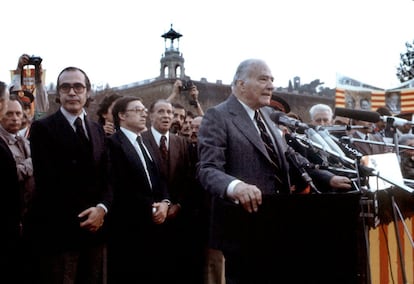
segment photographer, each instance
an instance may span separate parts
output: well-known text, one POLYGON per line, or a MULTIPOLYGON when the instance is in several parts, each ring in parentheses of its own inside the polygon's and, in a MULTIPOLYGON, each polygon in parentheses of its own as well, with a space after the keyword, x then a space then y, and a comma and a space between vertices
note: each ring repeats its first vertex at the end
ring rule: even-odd
POLYGON ((200 116, 204 116, 204 112, 198 100, 199 91, 198 90, 196 85, 191 81, 184 81, 177 79, 174 84, 172 92, 168 98, 166 100, 172 102, 177 99, 178 95, 184 91, 188 91, 188 92, 190 99, 189 104, 196 108, 196 114, 200 116))
POLYGON ((17 67, 13 73, 11 85, 12 85, 11 92, 19 95, 25 91, 33 93, 34 99, 33 103, 30 109, 28 117, 30 121, 31 120, 39 119, 45 115, 49 109, 49 103, 47 91, 42 79, 43 75, 43 71, 41 63, 42 59, 36 56, 29 56, 28 54, 24 54, 19 57, 17 67), (34 86, 28 84, 24 84, 23 77, 25 77, 23 72, 28 65, 34 65, 35 69, 34 86))

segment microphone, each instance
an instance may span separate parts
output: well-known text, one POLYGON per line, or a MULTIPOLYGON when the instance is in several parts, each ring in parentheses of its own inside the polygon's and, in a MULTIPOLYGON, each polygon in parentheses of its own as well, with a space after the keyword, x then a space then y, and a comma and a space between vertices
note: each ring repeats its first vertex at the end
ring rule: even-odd
POLYGON ((316 187, 314 184, 312 179, 306 170, 305 167, 310 165, 309 163, 307 164, 300 163, 297 158, 295 152, 292 148, 288 147, 285 153, 286 158, 299 172, 303 180, 309 185, 312 190, 319 194, 321 193, 316 187))
POLYGON ((280 112, 274 112, 270 114, 270 116, 271 120, 275 122, 276 124, 280 124, 286 126, 290 128, 296 129, 298 128, 304 130, 306 130, 310 128, 309 125, 293 118, 291 118, 280 112))
POLYGON ((408 120, 393 116, 381 116, 380 119, 381 120, 388 123, 389 121, 391 124, 391 120, 392 122, 394 127, 401 126, 402 126, 406 124, 414 125, 414 122, 408 120))
POLYGON ((335 108, 335 113, 334 111, 335 116, 341 116, 363 121, 371 122, 375 123, 379 121, 383 121, 388 123, 389 121, 393 121, 393 127, 402 126, 406 124, 414 125, 414 122, 394 116, 380 116, 380 114, 376 112, 359 110, 355 110, 344 108, 335 108))
POLYGON ((343 132, 355 129, 369 129, 369 127, 360 125, 334 125, 330 126, 323 126, 323 128, 327 130, 329 132, 343 132))
POLYGON ((340 157, 346 157, 345 153, 342 150, 339 146, 333 139, 329 133, 327 129, 325 129, 322 127, 317 127, 318 132, 323 139, 325 140, 332 150, 339 154, 340 157))
POLYGON ((310 128, 305 131, 308 140, 304 140, 304 138, 299 136, 297 136, 298 139, 303 141, 312 146, 329 154, 330 155, 340 159, 341 161, 351 165, 353 166, 354 162, 354 160, 349 158, 344 154, 344 156, 340 156, 340 154, 332 149, 331 148, 328 144, 322 137, 322 136, 312 128, 310 128))
POLYGON ((312 128, 308 128, 305 132, 307 137, 312 141, 316 143, 321 146, 324 151, 332 151, 331 147, 328 144, 322 137, 319 133, 312 128))
POLYGON ((381 118, 379 113, 377 112, 370 111, 356 110, 345 108, 341 108, 337 107, 334 111, 334 115, 336 116, 340 116, 354 119, 363 121, 372 122, 374 123, 380 121, 381 118))
POLYGON ((328 145, 332 153, 337 157, 343 162, 352 165, 355 162, 346 155, 338 144, 339 143, 339 139, 330 135, 327 129, 323 129, 325 128, 319 126, 317 131, 320 136, 328 145))
POLYGON ((353 161, 347 157, 336 142, 332 139, 327 131, 320 133, 307 124, 294 119, 287 116, 283 113, 279 112, 274 112, 270 114, 270 117, 276 124, 280 124, 292 128, 297 129, 295 128, 303 129, 306 135, 310 140, 316 144, 324 151, 348 163, 353 163, 353 161), (324 138, 320 135, 323 134, 324 138))

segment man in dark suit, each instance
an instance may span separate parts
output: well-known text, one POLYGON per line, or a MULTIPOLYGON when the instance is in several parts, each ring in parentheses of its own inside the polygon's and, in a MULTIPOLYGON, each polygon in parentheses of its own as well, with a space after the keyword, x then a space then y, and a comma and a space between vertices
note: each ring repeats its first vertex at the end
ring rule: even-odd
MULTIPOLYGON (((199 133, 199 153, 198 178, 205 189, 215 196, 212 203, 213 224, 211 228, 216 247, 222 250, 225 258, 225 276, 227 284, 242 283, 276 283, 276 279, 296 264, 279 259, 278 252, 267 246, 278 241, 273 238, 278 225, 274 223, 268 209, 264 206, 270 196, 290 194, 296 182, 302 179, 286 159, 287 146, 277 127, 269 118, 269 114, 275 110, 269 107, 273 89, 273 76, 267 64, 261 60, 251 59, 242 62, 237 69, 232 84, 232 94, 225 102, 208 109, 202 121, 199 133), (261 116, 261 121, 255 122, 255 115, 261 116), (266 141, 260 134, 270 136, 266 141)), ((340 188, 346 190, 351 188, 351 181, 345 177, 336 176, 326 171, 310 171, 311 176, 327 187, 340 188)), ((282 227, 276 232, 286 234, 282 227)), ((301 161, 305 158, 296 156, 301 161)), ((289 278, 284 279, 290 283, 289 278)))
POLYGON ((101 126, 87 117, 84 107, 90 95, 91 84, 86 72, 76 67, 67 67, 60 72, 57 81, 57 94, 60 100, 61 106, 55 113, 32 123, 30 141, 35 181, 35 189, 32 205, 27 214, 27 222, 23 228, 34 258, 32 263, 33 273, 30 278, 36 283, 59 283, 66 279, 72 283, 99 283, 103 282, 105 240, 102 227, 106 211, 110 209, 112 194, 107 185, 106 176, 107 163, 105 141, 105 135, 101 126))
POLYGON ((170 203, 166 184, 160 173, 157 165, 147 146, 142 141, 141 133, 146 130, 147 110, 139 98, 127 96, 117 100, 112 111, 116 132, 108 138, 109 161, 110 166, 108 173, 113 191, 113 206, 108 215, 109 240, 108 247, 108 261, 109 283, 129 283, 135 279, 150 279, 152 283, 167 283, 170 276, 165 269, 169 266, 169 262, 166 258, 172 257, 166 240, 169 236, 164 232, 164 226, 170 203))

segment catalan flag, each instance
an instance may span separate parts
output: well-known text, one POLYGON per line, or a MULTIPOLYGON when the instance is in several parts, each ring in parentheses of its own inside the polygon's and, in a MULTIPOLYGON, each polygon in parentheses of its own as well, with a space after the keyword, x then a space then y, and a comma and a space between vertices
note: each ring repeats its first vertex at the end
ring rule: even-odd
POLYGON ((362 110, 375 111, 377 108, 385 106, 389 108, 393 115, 397 115, 400 113, 414 113, 414 79, 403 83, 395 88, 389 89, 385 89, 373 86, 357 80, 350 77, 337 74, 335 102, 335 107, 339 107, 362 110))

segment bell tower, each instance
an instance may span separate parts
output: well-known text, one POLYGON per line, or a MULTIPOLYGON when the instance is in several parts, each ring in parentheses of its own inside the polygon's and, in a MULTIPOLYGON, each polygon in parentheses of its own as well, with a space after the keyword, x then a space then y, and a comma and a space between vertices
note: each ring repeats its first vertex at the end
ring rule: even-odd
POLYGON ((171 27, 168 32, 161 35, 165 41, 165 52, 162 56, 160 63, 161 63, 160 78, 166 79, 168 78, 187 79, 187 76, 185 75, 184 60, 182 55, 179 50, 179 38, 183 36, 173 29, 171 23, 171 27), (176 45, 175 41, 176 39, 176 45))

